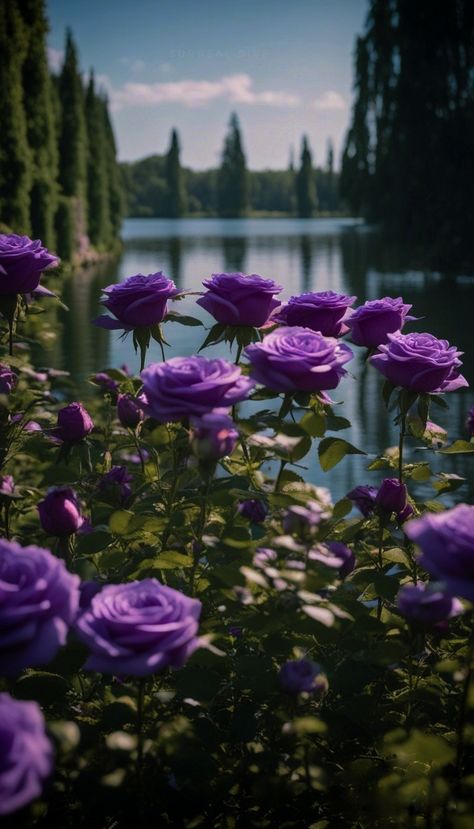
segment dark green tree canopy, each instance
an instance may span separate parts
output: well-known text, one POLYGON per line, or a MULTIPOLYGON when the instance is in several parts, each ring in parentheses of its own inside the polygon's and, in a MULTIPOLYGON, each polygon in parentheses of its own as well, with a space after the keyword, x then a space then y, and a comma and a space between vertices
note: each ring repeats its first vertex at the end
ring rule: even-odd
POLYGON ((186 212, 187 206, 187 200, 183 172, 180 162, 180 145, 177 130, 173 129, 171 135, 170 146, 166 158, 165 174, 166 176, 166 212, 169 217, 174 218, 178 218, 186 212))
POLYGON ((297 175, 297 193, 298 215, 303 218, 311 217, 317 205, 315 175, 312 165, 312 157, 307 137, 303 136, 302 142, 301 159, 300 168, 297 175))
POLYGON ((239 123, 237 115, 233 113, 230 118, 228 132, 225 138, 221 164, 218 175, 218 213, 224 217, 238 217, 244 215, 248 206, 248 176, 239 123))

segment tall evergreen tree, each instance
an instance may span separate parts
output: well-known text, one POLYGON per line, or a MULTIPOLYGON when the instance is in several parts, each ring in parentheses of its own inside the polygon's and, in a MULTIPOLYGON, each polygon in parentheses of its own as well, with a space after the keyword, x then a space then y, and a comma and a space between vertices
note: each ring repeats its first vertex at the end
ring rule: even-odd
POLYGON ((60 161, 60 174, 59 179, 64 195, 77 197, 85 212, 86 206, 87 182, 87 140, 84 107, 84 92, 79 70, 77 50, 72 37, 72 33, 68 30, 66 36, 65 58, 59 82, 59 94, 61 106, 61 127, 59 147, 60 161))
POLYGON ((183 215, 186 210, 187 202, 183 173, 180 163, 180 148, 177 130, 173 129, 171 135, 170 147, 166 156, 166 166, 165 170, 167 191, 166 196, 166 211, 168 216, 172 218, 177 218, 183 215))
POLYGON ((302 142, 301 163, 296 179, 296 186, 298 213, 299 217, 304 218, 311 217, 317 205, 315 178, 315 173, 312 166, 312 157, 307 137, 303 136, 302 142))
POLYGON ((218 213, 224 217, 239 217, 245 215, 248 205, 248 176, 239 123, 237 115, 233 113, 230 119, 228 132, 225 139, 221 164, 218 174, 217 189, 218 213))
POLYGON ((105 144, 107 175, 109 210, 110 221, 112 236, 115 240, 119 236, 124 210, 124 197, 121 174, 117 159, 117 152, 115 139, 112 125, 110 120, 108 108, 108 102, 106 96, 101 96, 100 101, 102 108, 102 115, 104 124, 105 144))
POLYGON ((94 76, 91 70, 85 101, 85 108, 88 152, 87 161, 87 191, 88 213, 88 234, 92 244, 99 247, 104 246, 110 241, 111 233, 109 191, 107 177, 108 170, 105 125, 103 105, 96 93, 94 76))
POLYGON ((22 88, 22 70, 27 48, 27 32, 16 3, 6 0, 0 0, 0 188, 0 220, 17 232, 30 233, 31 155, 27 139, 27 127, 22 88))
POLYGON ((340 185, 341 196, 346 199, 351 209, 359 216, 368 202, 370 186, 369 153, 370 147, 370 137, 368 125, 368 113, 370 97, 369 84, 369 60, 367 44, 365 38, 359 37, 356 42, 355 59, 355 74, 354 87, 356 95, 353 107, 351 126, 348 132, 343 152, 340 185))
POLYGON ((27 122, 27 137, 32 156, 33 174, 30 204, 31 232, 33 236, 39 238, 48 246, 53 248, 55 244, 54 223, 58 194, 57 178, 58 170, 58 158, 54 118, 52 80, 48 68, 46 48, 46 36, 48 27, 43 0, 20 0, 19 6, 28 34, 28 44, 22 72, 24 103, 27 122))

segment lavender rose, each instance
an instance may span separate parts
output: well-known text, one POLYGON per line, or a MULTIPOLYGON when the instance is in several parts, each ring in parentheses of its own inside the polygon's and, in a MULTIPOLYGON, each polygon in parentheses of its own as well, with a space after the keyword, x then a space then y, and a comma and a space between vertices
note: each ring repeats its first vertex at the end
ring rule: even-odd
POLYGON ((140 274, 132 276, 120 283, 109 286, 104 289, 104 297, 101 303, 113 314, 116 319, 103 314, 94 320, 94 324, 110 330, 122 329, 128 332, 134 328, 149 327, 161 323, 167 312, 167 301, 180 293, 173 282, 161 272, 147 275, 140 274))
POLYGON ((16 374, 6 365, 0 363, 0 394, 8 395, 15 387, 18 379, 16 374))
POLYGON ((280 688, 285 692, 293 695, 297 695, 304 692, 317 695, 320 699, 326 695, 328 688, 328 683, 327 678, 320 665, 306 658, 295 660, 289 660, 281 667, 278 677, 280 688))
POLYGON ((144 408, 146 412, 160 422, 177 421, 190 416, 199 416, 217 408, 228 408, 246 398, 254 385, 253 381, 242 375, 240 367, 233 365, 222 359, 208 359, 198 356, 172 358, 166 362, 149 366, 140 374, 144 384, 144 393, 148 402, 144 408))
POLYGON ((429 627, 434 627, 463 612, 463 607, 460 601, 440 589, 435 585, 418 582, 418 584, 407 584, 400 589, 396 601, 399 611, 409 622, 429 627))
POLYGON ((376 487, 365 485, 359 485, 349 492, 346 497, 353 501, 355 506, 356 506, 365 518, 367 518, 375 511, 375 501, 378 491, 376 487))
POLYGON ((55 432, 56 436, 65 443, 75 443, 79 442, 83 439, 93 430, 94 426, 92 418, 82 404, 78 402, 73 402, 59 411, 57 417, 57 426, 55 432))
POLYGON ((357 345, 374 348, 388 341, 388 335, 393 332, 400 331, 406 321, 414 318, 407 316, 412 306, 404 303, 401 297, 395 298, 385 297, 378 300, 369 301, 355 310, 347 321, 347 325, 351 331, 351 339, 357 345))
POLYGON ((48 251, 42 244, 40 240, 32 240, 27 236, 0 234, 0 295, 30 294, 38 290, 41 275, 44 270, 59 265, 59 258, 48 251))
POLYGON ((37 702, 16 700, 7 693, 0 693, 0 816, 9 815, 26 806, 41 794, 44 782, 53 772, 53 750, 52 745, 45 732, 45 721, 37 702))
POLYGON ((33 546, 23 548, 17 543, 0 540, 0 673, 6 676, 14 676, 25 668, 46 664, 54 658, 60 646, 65 644, 68 627, 74 618, 79 604, 79 578, 67 571, 63 562, 51 554, 48 550, 33 546))
POLYGON ((75 533, 80 529, 84 522, 81 512, 80 505, 76 494, 71 488, 65 487, 58 487, 50 489, 44 499, 38 505, 38 509, 41 525, 44 531, 50 535, 60 537, 66 537, 75 533))
POLYGON ((191 418, 192 436, 192 446, 194 454, 203 461, 212 461, 232 454, 239 437, 239 433, 232 420, 225 412, 213 411, 200 416, 191 418))
POLYGON ((459 596, 474 601, 474 506, 460 504, 452 509, 434 514, 426 514, 422 518, 411 521, 405 525, 404 530, 407 536, 421 548, 420 564, 437 580, 441 581, 452 595, 459 596))
POLYGON ((440 340, 427 333, 414 333, 406 335, 398 333, 388 335, 389 344, 380 346, 380 352, 370 358, 371 363, 394 385, 419 393, 440 393, 453 391, 468 385, 466 379, 460 374, 458 369, 462 364, 458 357, 463 353, 458 351, 445 340, 440 340))
POLYGON ((265 336, 262 342, 249 345, 244 351, 251 364, 251 376, 267 388, 281 392, 307 391, 312 392, 334 389, 346 372, 343 365, 354 357, 350 348, 333 338, 326 338, 310 329, 298 327, 282 327, 265 336))
POLYGON ((272 319, 286 326, 298 326, 305 327, 329 337, 337 337, 349 331, 345 321, 349 308, 357 297, 351 297, 331 291, 304 293, 298 296, 292 296, 287 304, 281 307, 272 319))
POLYGON ((203 281, 203 285, 209 290, 197 300, 197 304, 204 308, 221 324, 233 326, 248 326, 259 327, 264 325, 268 320, 273 310, 281 304, 273 297, 282 291, 282 287, 273 281, 254 274, 250 275, 239 273, 223 273, 213 274, 211 279, 203 281))
POLYGON ((114 674, 140 676, 150 675, 168 666, 180 668, 199 645, 197 634, 202 603, 151 578, 125 584, 107 586, 93 596, 89 606, 76 622, 76 632, 92 652, 85 664, 85 669, 114 674))

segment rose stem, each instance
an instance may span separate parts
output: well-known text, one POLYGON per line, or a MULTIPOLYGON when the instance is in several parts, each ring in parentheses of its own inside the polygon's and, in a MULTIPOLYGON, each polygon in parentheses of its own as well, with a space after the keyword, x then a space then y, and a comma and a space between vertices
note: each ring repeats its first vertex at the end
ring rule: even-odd
MULTIPOLYGON (((384 523, 382 518, 380 518, 379 521, 378 552, 378 566, 381 572, 382 571, 383 565, 383 557, 382 553, 383 549, 383 543, 384 523)), ((380 621, 382 609, 382 599, 379 595, 377 602, 377 620, 380 621)))
POLYGON ((398 475, 400 483, 403 483, 403 449, 405 433, 406 425, 406 414, 402 414, 400 424, 399 450, 398 469, 398 475))
POLYGON ((464 682, 457 726, 457 744, 456 767, 456 778, 459 780, 462 770, 462 764, 464 753, 464 731, 466 722, 467 706, 471 681, 474 667, 474 625, 471 630, 468 649, 466 669, 466 676, 464 682))

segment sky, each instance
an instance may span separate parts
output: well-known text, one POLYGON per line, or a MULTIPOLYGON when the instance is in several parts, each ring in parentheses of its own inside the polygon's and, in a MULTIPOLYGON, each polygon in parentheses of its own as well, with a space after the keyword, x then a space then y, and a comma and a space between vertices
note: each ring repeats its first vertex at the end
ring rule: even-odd
POLYGON ((236 111, 241 124, 248 166, 252 169, 281 169, 288 165, 291 147, 298 162, 302 135, 307 134, 316 164, 325 164, 328 138, 333 140, 338 161, 349 119, 352 99, 352 59, 355 37, 362 29, 367 7, 367 0, 126 0, 47 0, 50 31, 48 40, 50 65, 56 70, 61 66, 65 28, 72 27, 84 73, 93 67, 98 81, 109 95, 120 160, 130 161, 167 150, 171 128, 176 127, 180 134, 182 164, 199 170, 218 165, 230 113, 236 111))

